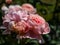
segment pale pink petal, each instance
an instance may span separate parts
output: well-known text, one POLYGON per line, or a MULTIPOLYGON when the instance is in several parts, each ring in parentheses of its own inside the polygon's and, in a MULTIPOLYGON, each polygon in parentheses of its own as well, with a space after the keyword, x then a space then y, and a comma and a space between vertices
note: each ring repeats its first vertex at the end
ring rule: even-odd
POLYGON ((27 32, 24 36, 20 36, 20 38, 25 38, 36 39, 40 42, 38 43, 44 43, 44 41, 42 37, 42 35, 36 34, 32 31, 27 32))
POLYGON ((50 28, 48 23, 46 21, 45 26, 46 27, 42 27, 43 31, 43 34, 48 34, 50 32, 50 28))

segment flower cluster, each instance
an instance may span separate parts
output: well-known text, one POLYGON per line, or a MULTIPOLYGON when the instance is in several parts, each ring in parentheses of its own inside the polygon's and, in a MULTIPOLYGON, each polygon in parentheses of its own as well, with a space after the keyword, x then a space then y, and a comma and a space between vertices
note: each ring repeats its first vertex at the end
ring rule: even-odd
POLYGON ((42 37, 41 34, 46 34, 50 32, 49 24, 45 21, 43 17, 39 16, 36 12, 36 10, 32 5, 28 4, 23 4, 22 6, 18 5, 10 5, 9 8, 5 7, 2 7, 2 10, 6 12, 3 18, 3 24, 6 28, 7 26, 7 29, 5 33, 5 30, 3 33, 6 34, 6 33, 7 32, 10 31, 8 32, 12 31, 16 32, 19 36, 19 38, 27 38, 34 39, 38 39, 41 44, 42 37))

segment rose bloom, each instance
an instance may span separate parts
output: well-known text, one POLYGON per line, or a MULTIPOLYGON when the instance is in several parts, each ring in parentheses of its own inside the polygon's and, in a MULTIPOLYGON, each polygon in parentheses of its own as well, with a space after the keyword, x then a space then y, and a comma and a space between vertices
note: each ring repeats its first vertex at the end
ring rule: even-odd
POLYGON ((30 4, 25 3, 25 4, 22 5, 22 7, 23 9, 28 11, 30 13, 36 13, 36 9, 30 4))
MULTIPOLYGON (((40 34, 48 34, 50 32, 50 28, 49 25, 45 20, 45 19, 37 14, 33 13, 27 14, 29 13, 26 13, 30 11, 25 10, 21 7, 20 9, 19 6, 14 6, 13 5, 14 9, 12 7, 8 8, 9 10, 7 14, 3 17, 3 24, 6 28, 7 26, 7 30, 3 32, 3 34, 7 34, 5 33, 9 31, 10 33, 10 31, 15 32, 16 32, 18 36, 16 37, 21 38, 26 38, 35 39, 39 40, 39 43, 42 43, 43 41, 42 35, 40 34), (20 10, 16 10, 16 8, 18 9, 20 10), (12 9, 14 10, 11 10, 12 9)), ((32 9, 31 8, 31 10, 32 10, 32 9)))
POLYGON ((7 4, 11 4, 12 2, 12 0, 5 0, 5 1, 7 4))

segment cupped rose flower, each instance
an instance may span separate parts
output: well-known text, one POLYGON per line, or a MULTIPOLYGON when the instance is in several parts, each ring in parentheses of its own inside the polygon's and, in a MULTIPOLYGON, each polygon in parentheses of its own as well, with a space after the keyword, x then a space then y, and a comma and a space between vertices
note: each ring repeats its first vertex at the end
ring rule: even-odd
MULTIPOLYGON (((42 43, 43 42, 43 39, 41 34, 48 34, 50 32, 50 27, 49 27, 49 24, 45 20, 43 17, 39 16, 38 14, 35 14, 35 13, 30 13, 29 15, 27 12, 29 12, 29 11, 23 9, 23 7, 22 8, 19 8, 19 6, 12 6, 12 8, 11 8, 11 5, 10 8, 8 8, 9 10, 8 13, 4 15, 4 17, 3 17, 3 23, 7 27, 8 30, 6 30, 6 32, 2 32, 5 33, 9 31, 16 32, 19 35, 19 38, 30 38, 30 39, 36 39, 39 40, 40 43, 42 43), (19 9, 17 10, 17 9, 19 9), (22 9, 20 10, 20 9, 22 9), (13 8, 14 8, 14 9, 13 8), (12 10, 11 9, 12 9, 12 10)), ((31 9, 32 10, 33 8, 31 9)), ((25 7, 24 7, 25 8, 25 7)))
POLYGON ((26 3, 27 4, 23 4, 22 7, 22 8, 26 10, 30 13, 36 13, 36 9, 30 4, 26 3))
POLYGON ((31 24, 34 29, 33 31, 36 33, 42 34, 46 34, 50 32, 49 24, 45 21, 43 17, 42 17, 37 14, 31 14, 29 17, 28 24, 29 22, 30 26, 31 24))

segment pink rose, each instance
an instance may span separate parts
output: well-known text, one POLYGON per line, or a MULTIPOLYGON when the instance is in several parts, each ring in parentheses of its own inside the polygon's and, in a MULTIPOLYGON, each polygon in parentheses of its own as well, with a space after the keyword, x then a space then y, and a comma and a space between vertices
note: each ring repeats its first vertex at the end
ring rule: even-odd
POLYGON ((36 13, 36 9, 30 4, 26 3, 27 4, 23 4, 22 7, 22 8, 26 10, 30 13, 36 13))
POLYGON ((7 27, 7 29, 9 29, 7 30, 8 33, 8 30, 10 31, 17 32, 18 35, 19 35, 19 38, 30 38, 30 39, 38 39, 40 43, 42 43, 43 39, 41 34, 48 34, 50 32, 50 27, 49 27, 49 24, 45 20, 43 17, 39 16, 38 14, 35 14, 35 13, 30 13, 28 14, 29 11, 33 11, 34 10, 34 7, 28 4, 23 4, 21 8, 19 8, 19 6, 13 6, 7 9, 9 9, 7 14, 3 17, 3 24, 7 27), (24 8, 27 9, 27 10, 24 10, 24 8), (12 8, 13 10, 11 10, 12 8), (17 10, 17 9, 19 9, 17 10), (13 8, 14 8, 14 9, 13 8), (27 11, 28 10, 28 11, 27 11))

